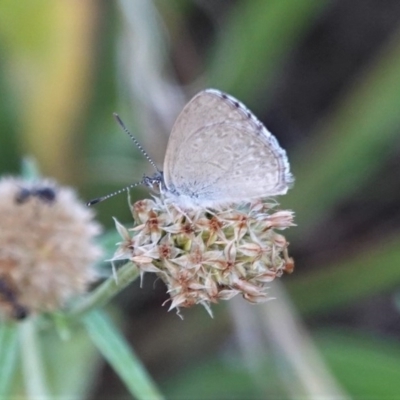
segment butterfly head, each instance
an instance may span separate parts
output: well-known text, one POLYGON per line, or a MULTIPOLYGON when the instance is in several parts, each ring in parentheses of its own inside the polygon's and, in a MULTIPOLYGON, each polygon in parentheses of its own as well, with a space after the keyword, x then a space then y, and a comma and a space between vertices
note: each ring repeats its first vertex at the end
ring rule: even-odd
POLYGON ((167 189, 166 188, 162 171, 158 171, 152 176, 144 176, 142 182, 145 185, 154 191, 158 193, 163 192, 167 189))

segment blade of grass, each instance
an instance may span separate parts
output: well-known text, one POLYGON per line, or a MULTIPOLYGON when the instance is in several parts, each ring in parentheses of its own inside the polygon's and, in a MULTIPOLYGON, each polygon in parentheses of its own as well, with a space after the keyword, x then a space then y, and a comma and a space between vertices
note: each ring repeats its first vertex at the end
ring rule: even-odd
POLYGON ((365 332, 339 331, 335 332, 331 330, 317 333, 316 338, 321 352, 333 373, 354 399, 396 399, 400 390, 400 349, 398 341, 392 340, 386 335, 379 336, 379 334, 369 335, 365 332))
POLYGON ((275 281, 269 291, 269 296, 278 300, 264 304, 256 309, 258 319, 264 328, 264 333, 273 345, 274 349, 271 355, 281 367, 280 378, 287 392, 288 398, 296 399, 300 398, 315 399, 326 397, 345 400, 350 398, 326 366, 310 334, 299 317, 292 300, 287 297, 280 281, 275 281))
POLYGON ((148 400, 151 399, 163 399, 163 397, 141 362, 134 353, 132 349, 106 314, 100 311, 94 311, 84 316, 83 321, 90 336, 96 346, 116 372, 133 396, 138 399, 148 400))
POLYGON ((296 177, 296 186, 285 198, 285 204, 292 204, 296 211, 296 223, 300 226, 309 226, 316 222, 336 203, 352 193, 369 179, 372 173, 378 170, 384 159, 388 157, 393 142, 399 136, 400 124, 400 34, 398 34, 354 87, 341 103, 332 118, 326 122, 315 136, 315 143, 308 143, 305 147, 293 160, 293 170, 296 177))
POLYGON ((17 324, 9 322, 11 323, 3 323, 0 327, 0 399, 10 398, 11 383, 16 370, 18 350, 17 339, 18 337, 17 332, 17 324))
POLYGON ((41 338, 43 357, 46 364, 46 375, 48 383, 52 390, 55 399, 82 400, 88 399, 90 393, 93 389, 100 370, 104 364, 104 361, 84 328, 79 325, 75 324, 70 326, 71 333, 69 339, 64 339, 58 335, 58 333, 52 329, 46 329, 41 332, 41 338))
POLYGON ((378 244, 372 249, 359 252, 355 259, 345 259, 341 264, 333 265, 310 274, 288 280, 287 287, 299 311, 304 314, 315 314, 329 311, 338 307, 342 307, 368 296, 396 287, 400 281, 400 237, 395 238, 378 244))
POLYGON ((44 400, 53 398, 49 395, 49 391, 45 377, 42 355, 36 330, 35 321, 30 318, 19 325, 20 343, 22 358, 22 362, 25 387, 27 394, 27 398, 32 400, 40 398, 44 400))
POLYGON ((250 95, 260 84, 260 80, 272 79, 272 72, 277 69, 281 60, 295 44, 301 39, 303 34, 310 25, 310 20, 315 17, 328 2, 323 0, 283 0, 275 1, 253 0, 238 2, 234 6, 228 20, 222 28, 220 34, 212 53, 208 67, 210 83, 222 89, 234 92, 236 96, 244 100, 248 99, 250 95))

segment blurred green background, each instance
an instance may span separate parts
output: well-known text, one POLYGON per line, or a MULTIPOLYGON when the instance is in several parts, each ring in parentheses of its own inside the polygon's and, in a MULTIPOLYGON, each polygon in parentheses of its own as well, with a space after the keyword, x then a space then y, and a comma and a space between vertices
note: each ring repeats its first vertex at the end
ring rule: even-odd
MULTIPOLYGON (((161 283, 147 275, 142 288, 137 283, 120 294, 110 308, 124 333, 168 399, 317 398, 400 399, 400 236, 399 232, 400 216, 400 1, 394 0, 184 0, 63 1, 35 0, 22 2, 3 0, 0 5, 0 174, 18 174, 23 156, 34 156, 45 176, 52 176, 63 184, 76 187, 85 201, 139 180, 152 169, 111 117, 115 110, 161 168, 170 127, 185 102, 199 90, 213 86, 239 98, 262 120, 288 152, 296 182, 289 194, 279 200, 283 208, 294 209, 298 226, 285 232, 296 264, 294 275, 285 276, 270 288, 275 300, 259 306, 247 306, 239 299, 213 307, 216 316, 211 320, 202 308, 184 310, 184 322, 160 305, 168 298, 161 283)), ((54 375, 53 384, 62 393, 74 393, 74 399, 129 398, 119 378, 96 355, 88 342, 79 336, 62 356, 57 341, 47 340, 47 364, 54 375), (69 380, 60 378, 67 369, 76 372, 69 380)), ((107 229, 113 230, 112 215, 122 222, 131 223, 125 194, 97 206, 98 217, 107 229)), ((149 195, 143 187, 131 193, 134 199, 149 195)))

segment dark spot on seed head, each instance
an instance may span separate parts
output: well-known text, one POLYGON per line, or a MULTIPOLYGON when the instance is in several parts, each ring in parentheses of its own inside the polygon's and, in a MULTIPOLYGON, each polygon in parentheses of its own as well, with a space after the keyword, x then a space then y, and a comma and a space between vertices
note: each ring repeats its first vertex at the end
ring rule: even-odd
POLYGON ((29 313, 28 309, 22 306, 18 305, 16 305, 13 314, 14 318, 18 320, 22 320, 28 317, 29 313))

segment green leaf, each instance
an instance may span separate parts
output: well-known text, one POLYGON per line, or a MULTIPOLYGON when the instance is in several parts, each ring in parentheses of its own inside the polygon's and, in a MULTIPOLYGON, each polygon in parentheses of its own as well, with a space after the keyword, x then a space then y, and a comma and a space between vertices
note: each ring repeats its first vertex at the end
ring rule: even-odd
MULTIPOLYGON (((400 40, 398 34, 381 55, 363 76, 356 81, 352 89, 339 105, 334 115, 324 122, 316 135, 314 143, 307 143, 292 161, 294 174, 296 178, 296 185, 284 199, 285 204, 292 204, 296 212, 296 222, 299 226, 308 228, 322 218, 339 201, 353 194, 382 166, 382 162, 388 157, 399 134, 400 118, 399 106, 400 102, 400 40)), ((304 232, 299 229, 298 234, 304 232)))
POLYGON ((102 354, 125 384, 130 393, 138 399, 148 400, 153 399, 164 399, 142 364, 121 334, 114 325, 110 318, 104 313, 100 311, 92 311, 82 319, 92 340, 102 354))
POLYGON ((335 308, 344 307, 348 304, 362 299, 372 295, 398 286, 400 279, 400 237, 376 244, 373 248, 359 252, 354 258, 347 258, 341 263, 322 268, 312 273, 305 274, 298 278, 294 276, 287 280, 287 287, 298 310, 305 314, 312 314, 326 312, 335 308))
POLYGON ((24 381, 28 399, 38 399, 36 398, 51 399, 47 380, 43 358, 43 353, 40 344, 40 339, 37 332, 37 327, 34 319, 30 318, 19 324, 19 331, 22 362, 24 381))
POLYGON ((229 362, 215 358, 207 360, 201 360, 192 365, 187 367, 178 375, 169 379, 165 384, 165 391, 168 399, 200 399, 204 400, 231 399, 284 398, 284 393, 279 388, 277 384, 279 380, 272 381, 271 377, 277 378, 274 372, 271 368, 271 363, 262 371, 265 378, 264 384, 269 388, 269 392, 261 395, 248 367, 244 361, 236 354, 229 354, 229 362))
POLYGON ((321 351, 333 374, 340 383, 354 399, 395 399, 399 398, 400 388, 400 344, 396 341, 390 340, 386 337, 369 337, 360 333, 352 332, 334 332, 323 332, 318 335, 317 342, 321 351))
POLYGON ((16 323, 10 322, 4 323, 0 327, 0 399, 5 399, 10 397, 11 384, 16 371, 18 348, 18 332, 16 323))
MULTIPOLYGON (((272 79, 273 75, 283 58, 294 45, 301 40, 303 34, 310 26, 310 20, 315 17, 328 2, 321 0, 275 0, 271 1, 261 0, 237 2, 232 8, 232 12, 222 29, 209 63, 208 72, 210 83, 222 89, 231 91, 241 99, 246 100, 260 84, 260 80, 272 79)), ((261 84, 265 88, 265 81, 261 84)))
POLYGON ((98 375, 98 370, 103 365, 103 361, 93 343, 88 336, 86 329, 80 326, 70 325, 70 336, 67 340, 62 338, 52 329, 41 332, 41 346, 46 367, 46 374, 49 386, 54 394, 54 398, 80 400, 87 399, 89 392, 93 389, 93 385, 98 375))

